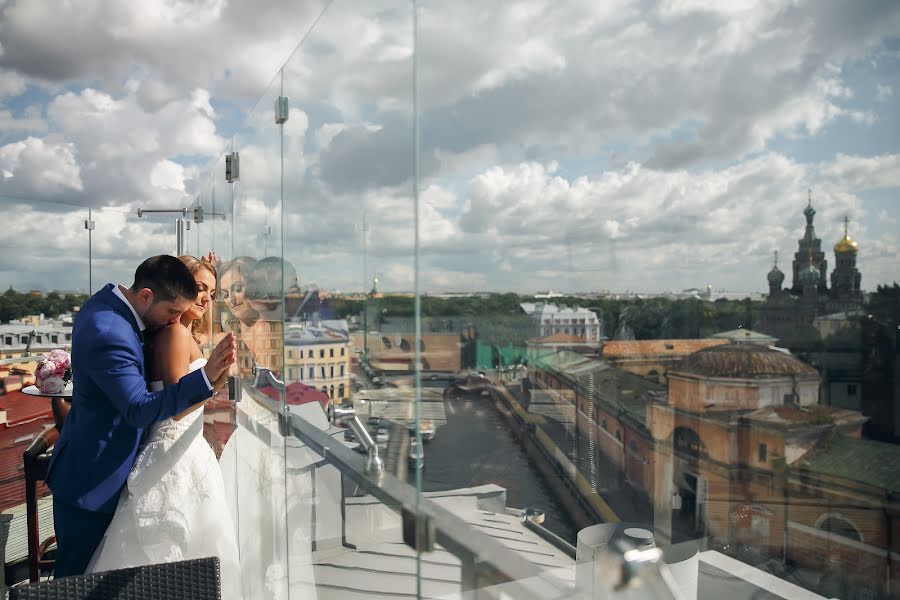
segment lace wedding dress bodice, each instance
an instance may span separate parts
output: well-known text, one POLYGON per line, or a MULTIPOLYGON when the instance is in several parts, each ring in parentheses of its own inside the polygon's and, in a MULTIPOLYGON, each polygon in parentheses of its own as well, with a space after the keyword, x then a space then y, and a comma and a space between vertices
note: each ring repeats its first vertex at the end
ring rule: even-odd
MULTIPOLYGON (((220 466, 211 448, 203 436, 203 409, 195 409, 179 420, 171 418, 153 424, 149 429, 121 494, 114 517, 88 568, 90 572, 213 556, 219 556, 223 598, 240 598, 239 564, 236 534, 226 500, 224 483, 220 466)), ((201 368, 207 363, 203 357, 190 363, 189 371, 201 368)), ((163 388, 162 382, 156 380, 149 385, 152 392, 163 388)))

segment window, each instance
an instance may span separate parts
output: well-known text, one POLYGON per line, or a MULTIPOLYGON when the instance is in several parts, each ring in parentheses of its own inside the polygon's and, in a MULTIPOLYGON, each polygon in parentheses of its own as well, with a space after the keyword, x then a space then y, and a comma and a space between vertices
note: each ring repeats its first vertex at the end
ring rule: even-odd
POLYGON ((329 351, 329 355, 330 357, 334 357, 334 348, 330 348, 329 351))
POLYGON ((324 359, 325 355, 324 349, 320 349, 319 352, 319 357, 324 359))
POLYGON ((332 398, 334 397, 334 385, 331 385, 330 388, 329 397, 332 398))
POLYGON ((6 336, 5 339, 5 344, 8 345, 12 345, 13 343, 13 337, 11 336, 6 336))
POLYGON ((68 332, 65 336, 66 341, 71 341, 71 334, 69 333, 68 332))
POLYGON ((326 369, 325 365, 322 365, 321 368, 321 376, 322 378, 326 378, 326 369))
POLYGON ((855 396, 857 395, 857 391, 858 389, 857 384, 848 384, 847 387, 847 395, 850 396, 855 396))
POLYGON ((401 339, 400 344, 400 349, 404 352, 409 352, 410 350, 410 345, 407 339, 401 339))
POLYGON ((342 364, 340 366, 340 376, 342 376, 342 378, 345 374, 345 366, 346 365, 342 364))
POLYGON ((289 359, 293 359, 293 351, 288 349, 287 356, 289 359))
POLYGON ((602 423, 602 425, 601 425, 604 430, 608 430, 607 418, 603 418, 602 423))
POLYGON ((856 526, 848 520, 841 516, 832 514, 834 515, 828 515, 821 519, 817 526, 817 528, 827 532, 845 537, 857 541, 862 541, 862 537, 860 532, 856 526))
POLYGON ((330 368, 330 377, 333 378, 334 378, 334 365, 331 365, 330 368))
POLYGON ((314 373, 314 367, 312 366, 311 365, 308 369, 308 378, 309 380, 313 380, 315 376, 314 373))
POLYGON ((622 440, 621 431, 617 429, 615 433, 615 436, 616 440, 620 441, 622 440))
POLYGON ((51 340, 54 344, 58 343, 58 336, 57 334, 53 334, 51 337, 51 340))
POLYGON ((345 349, 343 346, 340 350, 340 355, 341 357, 345 356, 345 349))
POLYGON ((340 384, 338 390, 338 397, 340 398, 344 398, 345 392, 345 388, 344 384, 340 384))
POLYGON ((767 458, 767 447, 765 443, 760 443, 758 446, 758 461, 762 463, 766 462, 767 458))

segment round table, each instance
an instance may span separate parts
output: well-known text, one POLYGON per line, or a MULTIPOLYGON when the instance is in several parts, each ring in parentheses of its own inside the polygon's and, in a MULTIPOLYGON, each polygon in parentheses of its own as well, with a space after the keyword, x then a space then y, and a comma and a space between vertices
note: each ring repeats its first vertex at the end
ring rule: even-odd
POLYGON ((71 398, 73 394, 73 387, 71 382, 66 385, 66 386, 60 393, 47 393, 43 392, 34 385, 25 386, 21 391, 24 393, 35 396, 39 396, 51 398, 59 397, 60 398, 71 398))
POLYGON ((69 407, 62 403, 71 401, 73 387, 71 382, 66 385, 62 392, 54 393, 46 393, 42 391, 34 385, 27 386, 21 390, 25 394, 50 398, 51 402, 51 406, 56 428, 60 432, 69 407))

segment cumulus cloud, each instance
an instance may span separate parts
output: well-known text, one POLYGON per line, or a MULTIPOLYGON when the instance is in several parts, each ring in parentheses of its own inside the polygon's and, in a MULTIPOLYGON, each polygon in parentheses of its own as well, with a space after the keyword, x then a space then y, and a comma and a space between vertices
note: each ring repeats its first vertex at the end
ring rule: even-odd
POLYGON ((132 205, 150 208, 165 204, 182 202, 186 188, 184 167, 173 162, 173 158, 181 156, 210 156, 219 151, 225 143, 217 134, 208 95, 204 90, 196 90, 164 104, 153 111, 147 110, 135 93, 117 96, 90 87, 78 92, 67 92, 55 97, 46 108, 51 132, 46 139, 34 138, 6 145, 6 170, 14 175, 0 183, 0 193, 45 200, 50 189, 68 188, 67 201, 92 205, 96 207, 107 205, 132 205), (17 157, 25 146, 35 151, 53 149, 56 155, 39 169, 34 163, 17 157))
MULTIPOLYGON (((263 89, 322 9, 322 2, 274 2, 261 6, 249 0, 226 1, 220 0, 127 3, 105 0, 75 3, 61 3, 50 0, 36 0, 0 5, 0 21, 3 31, 3 52, 0 56, 1 65, 38 80, 58 83, 72 81, 101 81, 114 90, 136 70, 141 70, 167 86, 217 88, 220 92, 251 99, 263 89)), ((148 90, 146 100, 153 101, 153 92, 148 90)))
POLYGON ((29 137, 23 140, 0 147, 0 167, 3 173, 3 179, 0 183, 0 193, 14 197, 30 197, 36 195, 47 198, 57 198, 65 192, 81 192, 84 188, 74 146, 68 143, 51 143, 39 138, 29 137))
POLYGON ((844 189, 859 190, 900 187, 900 154, 890 154, 874 156, 855 156, 839 154, 834 161, 821 166, 822 174, 836 185, 844 189))
POLYGON ((893 96, 893 87, 890 85, 880 83, 876 85, 876 100, 881 101, 885 101, 893 96))
MULTIPOLYGON (((900 29, 900 5, 778 1, 711 3, 692 0, 530 2, 493 5, 428 0, 418 3, 418 96, 412 92, 413 36, 410 4, 398 3, 332 4, 308 33, 323 3, 254 4, 248 0, 122 4, 99 0, 73 8, 46 0, 0 5, 4 41, 0 67, 53 97, 31 115, 0 108, 7 137, 0 138, 0 192, 128 209, 184 205, 199 193, 206 207, 231 211, 235 254, 286 256, 303 280, 327 289, 361 289, 377 271, 384 289, 411 290, 416 232, 420 237, 421 282, 425 289, 654 289, 714 285, 748 290, 763 289, 772 249, 791 254, 802 231, 806 189, 813 186, 819 235, 828 243, 839 236, 844 214, 859 222, 855 236, 874 249, 859 258, 866 282, 898 270, 887 258, 898 242, 872 232, 863 191, 899 186, 897 154, 816 147, 834 122, 860 129, 876 123, 869 90, 856 87, 847 70, 876 55, 884 63, 882 40, 900 29), (199 164, 218 154, 227 143, 241 154, 241 177, 231 190, 223 181, 221 160, 201 180, 199 164), (290 118, 281 131, 274 123, 272 103, 279 94, 290 98, 290 118), (830 161, 809 164, 774 145, 781 139, 830 161), (248 107, 273 82, 231 140, 235 106, 248 107), (304 41, 273 81, 272 76, 304 34, 304 41), (419 116, 419 156, 413 157, 415 116, 419 116), (413 219, 415 183, 419 192, 419 224, 413 219)), ((171 241, 171 222, 137 221, 123 212, 105 211, 104 258, 113 269, 115 247, 148 231, 135 251, 156 252, 171 241)), ((895 83, 888 69, 878 72, 877 99, 888 99, 895 83)), ((22 94, 22 83, 11 82, 6 95, 22 94)))

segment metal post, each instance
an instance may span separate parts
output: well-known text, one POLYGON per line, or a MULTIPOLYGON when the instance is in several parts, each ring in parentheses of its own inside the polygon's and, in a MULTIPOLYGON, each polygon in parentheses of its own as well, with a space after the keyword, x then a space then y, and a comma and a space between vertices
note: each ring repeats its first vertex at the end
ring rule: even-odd
POLYGON ((184 254, 184 226, 185 220, 182 218, 178 218, 176 221, 176 248, 175 255, 180 256, 184 254))

